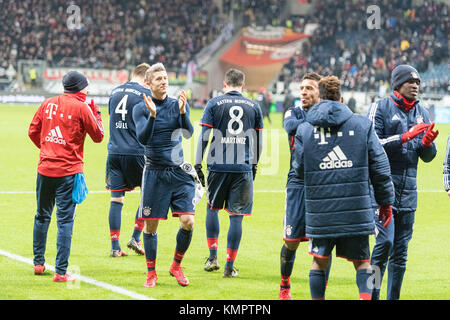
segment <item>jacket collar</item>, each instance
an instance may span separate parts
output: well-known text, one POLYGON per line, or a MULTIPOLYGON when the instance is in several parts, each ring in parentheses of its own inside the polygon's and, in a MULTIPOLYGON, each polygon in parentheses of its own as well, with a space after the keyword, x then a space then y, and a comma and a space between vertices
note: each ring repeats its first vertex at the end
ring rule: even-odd
POLYGON ((394 103, 397 107, 405 111, 406 112, 408 112, 415 107, 419 100, 409 100, 402 96, 399 92, 395 91, 393 91, 390 95, 389 97, 394 103))
POLYGON ((72 93, 66 92, 62 95, 65 95, 76 99, 82 102, 85 102, 87 97, 87 94, 80 92, 72 93))

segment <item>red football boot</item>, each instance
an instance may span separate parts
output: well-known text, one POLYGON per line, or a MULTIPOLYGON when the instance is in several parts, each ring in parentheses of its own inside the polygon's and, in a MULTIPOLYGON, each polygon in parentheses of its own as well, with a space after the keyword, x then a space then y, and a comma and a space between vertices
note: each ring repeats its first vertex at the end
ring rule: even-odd
POLYGON ((45 270, 45 266, 43 265, 35 265, 33 269, 34 269, 34 273, 35 275, 39 275, 43 274, 45 270))
POLYGON ((144 287, 151 288, 152 288, 156 286, 157 276, 155 271, 149 271, 147 275, 147 278, 145 284, 144 282, 144 287))
POLYGON ((279 300, 292 300, 292 298, 291 294, 290 289, 280 289, 279 296, 279 300))
POLYGON ((65 275, 61 276, 60 274, 56 273, 55 272, 53 279, 54 282, 70 282, 76 280, 68 274, 66 273, 65 275))
POLYGON ((187 286, 189 285, 189 281, 188 280, 183 273, 183 272, 180 265, 175 263, 172 263, 169 272, 172 276, 176 278, 177 282, 182 286, 187 286))

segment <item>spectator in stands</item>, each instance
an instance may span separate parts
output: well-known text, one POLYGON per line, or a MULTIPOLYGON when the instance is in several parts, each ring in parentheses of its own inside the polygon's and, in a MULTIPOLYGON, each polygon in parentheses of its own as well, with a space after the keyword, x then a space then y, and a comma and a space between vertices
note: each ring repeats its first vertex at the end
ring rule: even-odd
MULTIPOLYGON (((293 22, 293 31, 302 32, 306 23, 315 23, 319 26, 309 40, 308 46, 314 50, 302 50, 300 55, 307 64, 300 64, 297 56, 292 59, 296 62, 285 65, 293 76, 289 81, 299 81, 300 75, 311 70, 317 71, 322 75, 334 74, 338 75, 345 90, 372 91, 379 91, 379 81, 389 82, 389 75, 395 66, 409 62, 414 63, 419 72, 425 71, 429 66, 430 60, 437 64, 448 59, 447 40, 445 36, 448 32, 449 27, 448 4, 435 1, 426 1, 419 5, 413 5, 411 0, 396 1, 377 3, 380 8, 381 12, 386 12, 389 16, 379 30, 368 30, 366 24, 366 8, 373 3, 369 0, 363 0, 356 2, 342 1, 318 0, 313 14, 303 17, 289 17, 293 22)), ((427 92, 446 92, 447 85, 444 90, 439 88, 439 84, 429 83, 421 83, 427 86, 427 92)), ((440 85, 446 82, 442 79, 440 85)))

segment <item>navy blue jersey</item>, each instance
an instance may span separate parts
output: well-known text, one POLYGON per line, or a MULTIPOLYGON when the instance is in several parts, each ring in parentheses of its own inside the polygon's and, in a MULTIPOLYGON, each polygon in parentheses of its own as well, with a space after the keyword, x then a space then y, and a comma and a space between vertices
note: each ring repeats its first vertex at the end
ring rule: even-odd
POLYGON ((189 106, 186 102, 186 114, 181 115, 179 109, 178 100, 167 96, 164 100, 152 99, 156 106, 156 117, 152 118, 143 101, 134 107, 133 114, 133 118, 136 124, 138 139, 145 147, 146 164, 154 168, 162 168, 178 166, 184 162, 184 157, 182 147, 182 137, 187 138, 192 137, 193 129, 189 118, 190 110, 189 106))
POLYGON ((242 94, 236 91, 231 91, 223 95, 214 98, 209 101, 206 106, 199 124, 205 127, 212 128, 213 136, 209 150, 207 160, 208 170, 220 172, 248 172, 252 170, 252 165, 257 164, 261 150, 262 139, 261 134, 263 127, 263 118, 261 109, 258 103, 242 96, 242 94))
POLYGON ((289 143, 291 156, 290 159, 290 168, 288 174, 287 183, 286 187, 295 187, 304 184, 304 179, 303 172, 300 172, 300 175, 297 174, 292 166, 294 150, 295 148, 295 135, 297 131, 298 126, 305 121, 306 115, 306 111, 300 107, 290 107, 286 112, 284 116, 283 126, 286 131, 288 135, 288 139, 289 143))
POLYGON ((148 96, 151 96, 151 91, 148 89, 135 82, 127 82, 113 89, 110 95, 109 104, 110 126, 110 138, 108 144, 108 154, 131 155, 144 155, 144 147, 138 140, 136 134, 136 128, 132 117, 133 109, 139 102, 143 101, 142 93, 144 93, 148 96))

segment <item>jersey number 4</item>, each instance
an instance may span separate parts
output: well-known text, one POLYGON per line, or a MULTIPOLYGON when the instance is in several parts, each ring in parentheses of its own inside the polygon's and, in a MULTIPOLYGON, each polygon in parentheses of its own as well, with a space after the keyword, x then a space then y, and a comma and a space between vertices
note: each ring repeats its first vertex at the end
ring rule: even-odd
POLYGON ((126 107, 127 105, 127 103, 128 95, 124 95, 123 97, 118 104, 115 109, 115 113, 120 114, 121 114, 122 120, 123 121, 125 121, 125 117, 128 112, 126 107))

